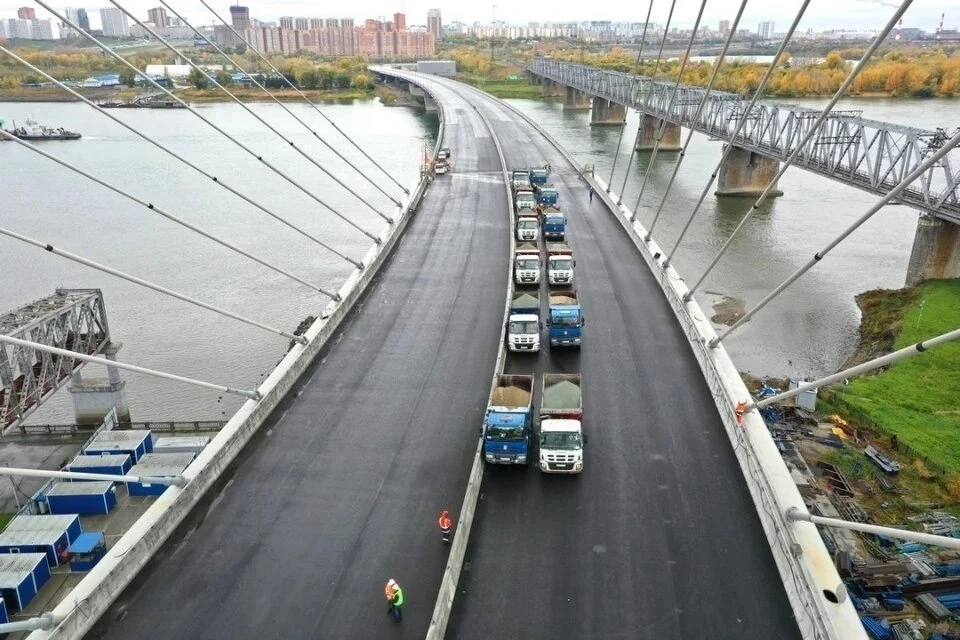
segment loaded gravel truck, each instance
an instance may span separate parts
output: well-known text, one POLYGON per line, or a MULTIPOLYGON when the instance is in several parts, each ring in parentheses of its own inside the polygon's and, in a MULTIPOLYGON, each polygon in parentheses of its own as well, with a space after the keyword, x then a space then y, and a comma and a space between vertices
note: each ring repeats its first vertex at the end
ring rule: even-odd
POLYGON ((581 374, 550 374, 544 374, 542 384, 539 443, 539 463, 541 471, 545 473, 556 473, 577 474, 583 470, 583 447, 585 440, 582 430, 582 395, 581 374))
POLYGON ((533 399, 534 379, 533 375, 518 375, 498 374, 494 379, 483 427, 484 459, 487 464, 511 464, 518 465, 529 464, 533 423, 533 399))

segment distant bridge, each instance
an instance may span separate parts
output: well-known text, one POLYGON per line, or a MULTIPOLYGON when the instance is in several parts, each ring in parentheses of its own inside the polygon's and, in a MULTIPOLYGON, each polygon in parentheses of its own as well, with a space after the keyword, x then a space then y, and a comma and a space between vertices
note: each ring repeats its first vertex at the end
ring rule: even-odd
MULTIPOLYGON (((818 133, 803 147, 794 164, 813 172, 877 195, 885 195, 946 141, 944 133, 862 118, 860 111, 833 111, 823 123, 818 133)), ((749 102, 740 96, 726 92, 712 91, 699 117, 693 119, 705 92, 703 88, 681 85, 672 104, 670 98, 675 83, 642 77, 635 80, 632 75, 538 57, 528 69, 534 75, 565 86, 570 90, 623 105, 675 125, 681 125, 723 140, 729 141, 749 102)), ((821 112, 812 108, 768 102, 756 105, 734 143, 743 150, 779 161, 784 160, 794 151, 821 112)), ((900 202, 936 217, 960 224, 960 151, 953 150, 903 192, 900 202)))

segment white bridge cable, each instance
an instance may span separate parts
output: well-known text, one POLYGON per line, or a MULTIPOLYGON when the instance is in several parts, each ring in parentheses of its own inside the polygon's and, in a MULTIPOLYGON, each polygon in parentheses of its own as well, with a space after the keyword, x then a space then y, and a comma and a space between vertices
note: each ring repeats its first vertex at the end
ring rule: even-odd
MULTIPOLYGON (((685 236, 708 194, 727 158, 732 152, 734 148, 734 142, 747 122, 751 119, 751 115, 756 104, 762 95, 778 64, 808 7, 811 0, 804 0, 777 51, 747 106, 743 111, 724 149, 720 159, 717 163, 695 206, 683 227, 665 261, 664 266, 668 265, 685 236)), ((657 217, 662 209, 669 193, 665 192, 658 210, 657 217)), ((689 300, 692 292, 685 298, 685 302, 689 300)), ((649 240, 649 233, 646 239, 649 240)))
POLYGON ((786 519, 792 522, 806 522, 827 527, 845 529, 870 534, 919 543, 932 546, 960 550, 960 539, 944 535, 932 534, 885 526, 856 522, 846 521, 841 519, 812 515, 807 510, 792 506, 785 511, 786 519))
POLYGON ((2 227, 0 227, 0 234, 42 249, 53 254, 117 277, 202 308, 278 335, 302 344, 308 342, 304 336, 297 336, 185 295, 170 289, 97 262, 88 259, 73 253, 2 227))
POLYGON ((261 394, 256 390, 245 390, 207 382, 151 369, 84 354, 39 343, 0 334, 0 343, 4 343, 48 353, 89 363, 107 366, 164 379, 183 383, 216 391, 242 396, 256 400, 261 400, 261 394))
POLYGON ((940 161, 943 157, 960 143, 960 130, 958 130, 944 145, 909 174, 865 213, 826 246, 818 252, 805 264, 797 270, 736 322, 720 335, 709 342, 709 347, 715 347, 724 339, 743 324, 815 265, 832 250, 881 209, 899 196, 907 187, 940 161))
MULTIPOLYGON (((650 0, 639 47, 636 62, 634 75, 631 81, 629 94, 631 97, 639 81, 642 57, 648 27, 650 23, 650 18, 653 6, 655 0, 650 0)), ((629 111, 629 106, 624 104, 624 115, 620 129, 616 148, 607 187, 607 193, 611 192, 616 167, 624 136, 626 129, 627 115, 629 111)))
MULTIPOLYGON (((671 112, 682 81, 682 75, 687 66, 707 1, 702 0, 692 31, 676 80, 665 108, 664 118, 660 121, 657 131, 657 135, 652 152, 649 158, 635 206, 633 209, 636 216, 638 212, 641 200, 653 168, 668 122, 666 115, 671 112)), ((648 231, 647 239, 651 236, 648 231)))
POLYGON ((25 141, 0 128, 0 135, 79 174, 104 187, 134 202, 167 219, 193 231, 280 274, 323 294, 331 299, 339 301, 340 297, 337 293, 333 293, 298 276, 218 237, 211 233, 175 215, 158 208, 153 204, 93 175, 88 172, 25 141))
MULTIPOLYGON (((733 38, 736 33, 748 0, 742 0, 740 7, 730 27, 728 36, 719 55, 715 60, 713 71, 692 120, 692 124, 698 122, 719 75, 719 71, 724 62, 733 38)), ((695 129, 691 127, 679 153, 677 160, 674 164, 672 174, 663 194, 659 205, 652 221, 649 226, 645 240, 649 241, 655 226, 665 205, 669 193, 679 172, 680 167, 685 157, 687 149, 694 137, 695 129)), ((641 197, 643 192, 641 187, 641 197)))
POLYGON ((329 143, 307 123, 293 112, 281 101, 263 85, 249 72, 226 54, 217 44, 196 28, 164 0, 160 0, 160 3, 217 52, 240 72, 246 74, 252 83, 265 93, 285 111, 312 134, 319 141, 387 198, 397 206, 402 206, 401 201, 395 198, 362 170, 355 165, 337 149, 329 143))
POLYGON ((784 401, 812 389, 816 389, 840 381, 845 380, 904 359, 925 353, 932 348, 956 340, 960 340, 960 328, 908 346, 831 375, 809 382, 801 384, 796 388, 756 401, 746 404, 745 411, 751 411, 784 401))
MULTIPOLYGON (((653 72, 650 77, 648 89, 645 97, 643 101, 643 106, 649 106, 650 99, 652 95, 657 73, 659 69, 665 45, 676 3, 676 0, 672 0, 663 35, 661 39, 653 72)), ((623 195, 630 173, 634 159, 638 154, 636 148, 639 142, 644 123, 645 113, 638 108, 638 112, 640 117, 638 127, 633 146, 630 150, 630 155, 623 182, 618 195, 618 206, 622 203, 623 195)))
POLYGON ((409 189, 397 180, 375 160, 331 119, 294 84, 271 63, 259 50, 254 47, 239 33, 235 30, 231 23, 226 21, 204 0, 200 0, 201 4, 206 8, 246 46, 248 51, 252 51, 307 102, 314 110, 368 160, 402 190, 405 194, 409 195, 409 189))
POLYGON ((0 476, 17 477, 27 477, 70 480, 107 481, 129 483, 144 483, 170 485, 181 487, 187 485, 187 480, 182 475, 170 476, 141 476, 124 474, 120 475, 110 474, 34 469, 0 466, 0 476))
POLYGON ((778 172, 756 201, 745 214, 705 271, 684 296, 684 301, 689 301, 695 292, 722 257, 755 211, 757 211, 773 187, 803 151, 810 140, 819 133, 819 129, 837 103, 843 98, 847 91, 879 46, 884 43, 887 36, 896 26, 900 18, 914 0, 904 0, 881 32, 874 40, 843 82, 835 94, 785 161, 778 172))
POLYGON ((138 25, 154 37, 175 55, 182 58, 185 62, 228 96, 237 104, 286 143, 303 157, 363 204, 389 224, 393 224, 395 220, 391 217, 383 213, 379 209, 341 180, 298 145, 259 115, 224 86, 218 83, 214 77, 202 69, 189 58, 157 33, 124 7, 116 0, 108 0, 112 4, 125 14, 138 25))
POLYGON ((209 173, 167 147, 161 144, 88 99, 78 92, 8 49, 0 45, 0 51, 47 79, 123 127, 160 149, 212 181, 265 213, 291 229, 357 267, 362 269, 363 265, 299 227, 291 223, 227 184, 219 178, 209 173))
POLYGON ((202 121, 252 156, 258 161, 325 208, 379 245, 382 241, 379 237, 367 231, 341 214, 313 193, 268 161, 260 154, 248 147, 200 113, 181 98, 158 83, 88 32, 62 14, 55 10, 43 0, 35 0, 36 3, 45 9, 62 22, 93 43, 110 56, 132 71, 151 85, 178 103, 202 121))

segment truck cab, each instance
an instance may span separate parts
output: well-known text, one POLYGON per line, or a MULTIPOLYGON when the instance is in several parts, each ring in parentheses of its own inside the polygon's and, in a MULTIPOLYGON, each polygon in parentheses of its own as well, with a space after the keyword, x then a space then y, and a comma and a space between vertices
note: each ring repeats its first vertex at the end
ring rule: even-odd
POLYGON ((518 241, 523 241, 536 242, 539 240, 540 226, 538 218, 533 215, 521 215, 516 222, 516 237, 518 241))
POLYGON ((547 243, 547 265, 548 281, 551 286, 562 285, 572 285, 574 281, 574 268, 576 264, 571 249, 564 243, 547 243))
POLYGON ((518 247, 515 252, 514 271, 514 278, 517 285, 538 285, 540 282, 542 266, 540 260, 539 248, 534 246, 530 249, 530 243, 523 243, 527 246, 518 247))
POLYGON ((508 316, 507 343, 510 352, 539 352, 540 346, 540 332, 541 326, 539 314, 539 295, 535 292, 518 292, 513 294, 508 316))
POLYGON ((549 295, 549 303, 548 318, 550 346, 557 347, 566 346, 580 348, 582 343, 582 329, 584 325, 584 320, 577 292, 573 290, 568 291, 552 291, 549 295))
POLYGON ((515 198, 515 211, 519 214, 526 212, 532 213, 536 211, 537 203, 536 196, 531 189, 522 188, 517 191, 515 198))
POLYGON ((581 373, 569 374, 546 373, 543 377, 541 399, 539 442, 539 465, 542 472, 549 473, 578 474, 583 470, 583 449, 586 439, 582 431, 582 394, 581 373))
POLYGON ((538 168, 530 170, 530 180, 533 185, 546 185, 549 181, 550 171, 544 167, 545 168, 538 168))
POLYGON ((543 211, 543 234, 545 240, 559 240, 561 241, 565 239, 565 227, 566 221, 565 214, 559 210, 547 211, 543 211))
POLYGON ((537 201, 544 206, 557 205, 559 198, 559 194, 556 188, 551 185, 544 185, 537 189, 537 201))
POLYGON ((518 189, 526 188, 531 188, 530 176, 528 170, 513 170, 511 174, 511 186, 515 193, 518 189))
POLYGON ((534 379, 532 375, 520 375, 498 374, 495 378, 488 403, 483 428, 483 438, 484 460, 486 464, 501 464, 524 465, 529 463, 533 422, 533 389, 534 379))

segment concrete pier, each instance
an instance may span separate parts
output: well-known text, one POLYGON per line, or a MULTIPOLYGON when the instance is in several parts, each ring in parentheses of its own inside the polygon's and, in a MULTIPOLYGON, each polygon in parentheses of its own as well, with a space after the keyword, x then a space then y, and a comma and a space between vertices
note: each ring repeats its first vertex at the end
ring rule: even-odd
MULTIPOLYGON (((657 136, 663 119, 644 114, 641 121, 640 131, 636 146, 636 151, 652 151, 656 145, 657 136)), ((658 151, 679 151, 681 147, 680 139, 681 131, 680 125, 667 121, 658 151)))
POLYGON ((568 86, 566 89, 566 96, 564 106, 565 110, 586 110, 590 108, 591 104, 591 100, 589 95, 573 87, 568 86))
POLYGON ((592 101, 591 121, 590 122, 591 126, 603 125, 621 125, 624 121, 626 113, 626 109, 624 105, 602 98, 594 97, 592 101))
POLYGON ((542 94, 544 98, 564 97, 565 95, 563 85, 544 77, 542 81, 543 92, 542 94))
MULTIPOLYGON (((759 196, 773 181, 780 168, 779 161, 761 155, 735 146, 722 165, 719 173, 715 195, 720 196, 759 196)), ((779 196, 784 194, 775 183, 767 196, 779 196)))
POLYGON ((913 247, 908 265, 906 285, 910 286, 929 279, 960 278, 960 226, 928 215, 919 215, 913 247))
MULTIPOLYGON (((92 378, 84 379, 79 371, 74 373, 68 389, 72 396, 76 425, 99 426, 111 409, 116 408, 118 421, 122 424, 129 424, 131 420, 130 412, 125 393, 125 381, 120 378, 119 368, 107 366, 108 378, 105 380, 92 378)), ((122 343, 111 343, 104 349, 104 357, 114 361, 122 343)))

